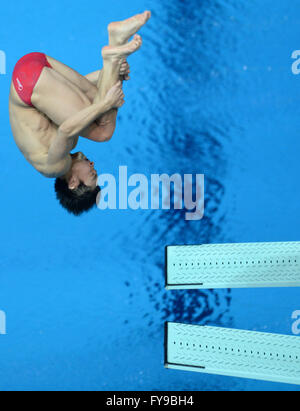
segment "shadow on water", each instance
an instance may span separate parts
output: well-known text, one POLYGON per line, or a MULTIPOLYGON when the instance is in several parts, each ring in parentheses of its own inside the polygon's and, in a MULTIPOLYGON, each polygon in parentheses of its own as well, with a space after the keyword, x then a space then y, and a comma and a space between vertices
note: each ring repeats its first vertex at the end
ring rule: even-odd
POLYGON ((151 174, 205 174, 205 217, 200 221, 185 221, 186 210, 156 211, 140 212, 132 223, 134 228, 121 235, 120 245, 128 257, 142 266, 143 285, 150 299, 152 311, 143 313, 143 318, 149 320, 149 326, 160 324, 162 320, 206 324, 210 323, 218 325, 232 322, 229 314, 231 298, 230 290, 214 291, 163 292, 164 251, 165 245, 178 244, 194 244, 222 242, 226 240, 221 228, 226 215, 220 210, 225 189, 224 182, 228 165, 225 147, 230 140, 230 136, 235 125, 233 120, 222 104, 222 96, 229 93, 235 85, 234 76, 228 76, 231 61, 228 55, 234 53, 235 40, 232 28, 233 16, 235 8, 232 3, 218 0, 210 1, 188 1, 176 0, 171 3, 159 4, 155 9, 152 22, 143 35, 148 44, 143 51, 145 61, 150 63, 146 70, 147 84, 139 84, 133 111, 139 115, 130 119, 134 122, 134 135, 138 140, 138 155, 133 143, 128 139, 126 149, 129 167, 151 174), (222 64, 218 67, 215 62, 221 60, 222 64))

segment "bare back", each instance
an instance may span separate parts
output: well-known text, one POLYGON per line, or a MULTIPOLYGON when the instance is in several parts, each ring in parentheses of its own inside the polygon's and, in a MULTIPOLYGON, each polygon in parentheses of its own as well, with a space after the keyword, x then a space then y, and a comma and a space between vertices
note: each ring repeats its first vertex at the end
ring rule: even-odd
MULTIPOLYGON (((29 106, 21 100, 12 81, 11 85, 9 99, 9 112, 12 131, 14 139, 18 147, 28 161, 35 169, 46 177, 56 177, 56 174, 59 174, 59 170, 48 167, 47 162, 49 148, 53 139, 57 134, 58 127, 43 113, 34 107, 29 106)), ((71 161, 71 157, 69 158, 69 165, 71 161)), ((78 139, 74 143, 75 147, 78 139)))

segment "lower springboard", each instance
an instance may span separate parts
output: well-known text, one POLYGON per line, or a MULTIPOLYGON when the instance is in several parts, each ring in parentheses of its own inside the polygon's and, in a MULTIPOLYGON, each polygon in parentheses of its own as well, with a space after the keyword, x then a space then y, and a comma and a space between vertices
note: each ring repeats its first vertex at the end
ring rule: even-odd
POLYGON ((282 242, 280 243, 255 243, 233 244, 216 244, 185 246, 166 246, 166 289, 203 289, 236 288, 283 287, 300 287, 300 242, 282 242))
POLYGON ((165 367, 171 369, 237 377, 300 385, 300 337, 236 330, 223 328, 170 323, 165 324, 165 367))

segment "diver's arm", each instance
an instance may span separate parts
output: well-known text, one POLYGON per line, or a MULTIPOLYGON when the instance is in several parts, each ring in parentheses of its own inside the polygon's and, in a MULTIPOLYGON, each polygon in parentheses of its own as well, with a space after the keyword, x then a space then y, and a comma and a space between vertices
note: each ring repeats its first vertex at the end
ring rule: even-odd
POLYGON ((91 105, 70 117, 59 127, 59 131, 68 138, 72 138, 81 134, 81 132, 89 126, 96 120, 104 114, 111 110, 113 106, 109 101, 105 100, 91 105))
POLYGON ((99 117, 107 112, 112 108, 110 102, 103 101, 92 105, 77 113, 66 120, 58 129, 56 137, 52 141, 48 154, 48 165, 53 165, 63 160, 70 152, 73 148, 74 144, 74 140, 80 135, 82 131, 88 127, 91 124, 99 117))
POLYGON ((88 127, 97 119, 113 109, 122 107, 124 103, 124 94, 122 90, 122 83, 120 81, 110 89, 103 100, 89 106, 77 113, 73 115, 63 122, 58 129, 56 137, 53 140, 49 149, 47 161, 48 165, 54 165, 63 160, 68 156, 74 145, 74 140, 88 127))

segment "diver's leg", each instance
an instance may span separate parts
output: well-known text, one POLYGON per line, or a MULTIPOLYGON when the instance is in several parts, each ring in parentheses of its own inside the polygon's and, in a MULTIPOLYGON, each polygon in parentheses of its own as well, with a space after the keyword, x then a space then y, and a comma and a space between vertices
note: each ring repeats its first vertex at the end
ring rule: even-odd
POLYGON ((123 21, 110 23, 108 27, 109 37, 109 42, 110 46, 118 46, 123 45, 128 42, 129 39, 141 29, 141 27, 145 25, 151 16, 151 11, 145 11, 145 12, 132 17, 128 19, 123 21))
MULTIPOLYGON (((105 47, 102 52, 104 64, 103 69, 99 72, 99 76, 97 84, 97 91, 94 89, 95 96, 93 102, 99 102, 104 97, 109 89, 119 80, 129 79, 128 72, 126 76, 119 75, 123 65, 126 64, 126 55, 121 58, 113 53, 112 49, 120 46, 124 46, 133 35, 150 19, 151 15, 149 11, 142 13, 124 21, 111 23, 108 27, 109 41, 109 47, 105 47)), ((117 109, 113 109, 104 115, 95 122, 102 129, 104 134, 112 137, 116 127, 116 122, 118 111, 117 109)), ((95 123, 87 131, 85 137, 94 140, 92 133, 95 126, 95 123)), ((136 35, 134 39, 141 41, 141 37, 136 35)))
MULTIPOLYGON (((53 121, 58 127, 71 116, 82 110, 91 104, 91 102, 83 91, 57 71, 45 66, 34 88, 31 100, 35 107, 53 121)), ((106 93, 98 89, 96 98, 100 99, 105 97, 110 88, 118 82, 119 76, 118 72, 120 64, 119 61, 129 56, 140 48, 142 42, 139 36, 132 41, 121 47, 108 47, 103 50, 104 62, 104 67, 101 85, 106 91, 106 93)), ((98 127, 100 126, 94 122, 87 137, 95 141, 105 141, 110 139, 111 135, 106 133, 109 129, 98 127)), ((80 134, 84 137, 86 135, 80 134)))
MULTIPOLYGON (((126 52, 123 56, 115 52, 115 56, 112 49, 105 48, 103 57, 104 59, 104 67, 102 71, 99 71, 99 76, 97 86, 91 83, 88 79, 69 67, 49 56, 47 58, 53 69, 68 80, 69 86, 73 83, 78 95, 78 89, 83 92, 91 103, 98 102, 105 96, 107 91, 120 79, 123 80, 125 76, 120 76, 120 69, 126 60, 126 52)), ((151 16, 151 12, 146 12, 124 21, 111 23, 108 27, 109 38, 110 42, 110 47, 125 45, 131 36, 135 33, 148 21, 151 16)), ((117 110, 114 109, 94 122, 82 135, 94 141, 100 141, 104 136, 112 136, 116 126, 117 110)), ((58 113, 54 113, 54 117, 59 116, 58 113)))
POLYGON ((84 92, 91 102, 92 102, 95 97, 97 90, 96 86, 93 84, 84 76, 70 67, 64 64, 52 57, 48 56, 47 55, 47 59, 50 64, 52 68, 78 87, 82 92, 84 92))
MULTIPOLYGON (((108 27, 109 45, 113 47, 123 45, 127 43, 130 37, 131 37, 151 18, 151 12, 147 11, 123 21, 110 23, 108 27)), ((50 56, 46 56, 48 61, 54 70, 58 72, 83 91, 92 102, 96 95, 97 91, 96 85, 91 83, 87 78, 68 66, 50 56)), ((99 75, 101 76, 101 71, 99 71, 99 75)), ((98 84, 101 79, 99 78, 98 84)))
MULTIPOLYGON (((147 22, 151 17, 151 11, 145 11, 144 13, 136 15, 128 19, 123 21, 110 23, 108 27, 109 42, 109 46, 112 47, 122 46, 126 44, 133 35, 137 33, 147 22)), ((99 72, 99 76, 97 86, 99 90, 103 85, 102 81, 103 75, 103 70, 99 72)), ((120 70, 119 72, 119 79, 123 80, 122 75, 120 77, 120 70)), ((123 59, 122 63, 124 64, 126 63, 126 59, 123 59)))
MULTIPOLYGON (((100 102, 105 96, 108 90, 115 84, 120 80, 120 61, 114 61, 111 59, 107 59, 103 58, 103 69, 99 74, 97 85, 95 87, 95 91, 93 101, 95 103, 100 102)), ((105 141, 110 140, 115 132, 118 109, 113 109, 100 117, 87 129, 83 131, 82 136, 93 141, 99 141, 99 134, 108 136, 105 141)))
MULTIPOLYGON (((120 80, 120 69, 123 62, 128 56, 139 49, 142 44, 142 40, 139 35, 135 35, 132 41, 122 46, 113 47, 109 46, 102 48, 103 65, 103 69, 99 77, 97 88, 97 93, 94 99, 94 103, 100 102, 105 96, 112 86, 120 80)), ((118 110, 114 109, 101 116, 96 122, 101 129, 102 133, 109 137, 108 140, 112 137, 116 127, 116 121, 118 110)), ((91 133, 85 136, 91 140, 95 140, 94 139, 91 133)))
MULTIPOLYGON (((98 91, 94 100, 94 102, 100 101, 113 84, 116 79, 126 80, 130 79, 127 72, 125 76, 119 74, 122 68, 122 64, 126 66, 126 55, 121 61, 119 55, 117 59, 118 63, 118 72, 116 67, 112 68, 116 61, 113 55, 112 49, 113 47, 124 46, 135 33, 140 30, 142 26, 144 26, 151 17, 151 12, 146 10, 143 14, 139 14, 121 22, 114 22, 108 25, 109 43, 109 47, 103 48, 103 57, 104 63, 106 69, 100 71, 97 85, 98 91)), ((106 135, 112 136, 115 130, 118 110, 114 109, 104 115, 96 122, 104 131, 106 135)), ((140 36, 135 36, 135 38, 141 40, 140 36)), ((93 139, 90 135, 89 139, 93 139)))
POLYGON ((99 78, 97 86, 98 90, 97 95, 95 98, 95 102, 97 102, 103 98, 109 90, 116 82, 120 80, 120 68, 124 60, 130 55, 137 51, 142 45, 142 39, 140 35, 135 35, 132 41, 121 46, 114 47, 110 46, 107 46, 102 49, 103 65, 103 69, 99 78))

